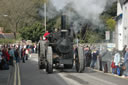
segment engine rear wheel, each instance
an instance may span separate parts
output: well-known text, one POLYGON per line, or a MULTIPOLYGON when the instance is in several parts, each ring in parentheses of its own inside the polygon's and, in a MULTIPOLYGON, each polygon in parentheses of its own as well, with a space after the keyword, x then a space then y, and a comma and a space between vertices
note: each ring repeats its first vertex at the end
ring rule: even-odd
POLYGON ((53 55, 52 51, 52 48, 49 46, 47 50, 47 54, 46 57, 47 55, 47 60, 46 65, 47 63, 46 68, 46 72, 49 73, 53 73, 53 58, 52 53, 53 55))
POLYGON ((82 47, 78 47, 76 51, 75 60, 76 71, 80 73, 84 71, 85 67, 85 60, 84 56, 83 49, 82 47))
POLYGON ((41 41, 39 42, 38 51, 38 65, 39 69, 45 69, 45 41, 41 41))
POLYGON ((46 67, 42 65, 40 59, 38 57, 38 68, 40 69, 44 69, 46 67))

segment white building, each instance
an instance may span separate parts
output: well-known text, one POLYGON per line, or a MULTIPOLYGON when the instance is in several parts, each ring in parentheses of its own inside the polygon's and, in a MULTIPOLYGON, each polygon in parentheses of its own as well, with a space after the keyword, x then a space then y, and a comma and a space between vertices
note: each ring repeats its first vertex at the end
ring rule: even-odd
POLYGON ((128 33, 127 35, 128 31, 128 0, 118 0, 117 7, 117 16, 116 21, 117 19, 116 32, 116 43, 118 50, 122 50, 125 44, 126 45, 128 46, 128 33))

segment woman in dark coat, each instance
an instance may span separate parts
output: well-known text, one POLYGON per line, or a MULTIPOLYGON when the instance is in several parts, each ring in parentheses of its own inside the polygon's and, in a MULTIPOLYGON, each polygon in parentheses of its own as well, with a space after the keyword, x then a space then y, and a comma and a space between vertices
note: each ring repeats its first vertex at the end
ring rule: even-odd
POLYGON ((19 61, 19 52, 18 47, 15 52, 15 55, 16 63, 20 62, 19 61))

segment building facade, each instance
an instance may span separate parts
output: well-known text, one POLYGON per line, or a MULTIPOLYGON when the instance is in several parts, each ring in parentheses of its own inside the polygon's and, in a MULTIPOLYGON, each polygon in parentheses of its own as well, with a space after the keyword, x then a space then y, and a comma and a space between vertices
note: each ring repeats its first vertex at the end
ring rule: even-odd
POLYGON ((128 0, 118 0, 117 7, 117 13, 116 22, 117 20, 116 29, 116 42, 115 42, 118 49, 118 50, 122 51, 120 50, 123 50, 124 45, 127 45, 128 47, 128 33, 127 35, 128 31, 128 0))
POLYGON ((5 28, 1 27, 0 28, 0 39, 14 39, 15 37, 14 38, 14 33, 4 33, 3 30, 5 28))

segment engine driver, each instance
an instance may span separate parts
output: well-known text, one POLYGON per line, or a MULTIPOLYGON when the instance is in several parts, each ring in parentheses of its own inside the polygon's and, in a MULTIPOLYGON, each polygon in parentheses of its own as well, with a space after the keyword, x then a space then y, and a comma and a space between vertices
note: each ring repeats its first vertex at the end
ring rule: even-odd
POLYGON ((46 31, 43 36, 43 40, 47 40, 47 37, 50 33, 47 31, 46 31))

